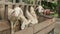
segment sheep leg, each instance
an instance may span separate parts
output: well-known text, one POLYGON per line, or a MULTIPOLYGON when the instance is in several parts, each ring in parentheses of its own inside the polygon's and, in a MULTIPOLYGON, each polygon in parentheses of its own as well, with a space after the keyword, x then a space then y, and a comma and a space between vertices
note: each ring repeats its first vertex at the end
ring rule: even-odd
POLYGON ((14 34, 14 30, 13 23, 11 20, 11 34, 14 34))
POLYGON ((21 29, 23 30, 25 28, 25 24, 23 23, 22 22, 21 29))

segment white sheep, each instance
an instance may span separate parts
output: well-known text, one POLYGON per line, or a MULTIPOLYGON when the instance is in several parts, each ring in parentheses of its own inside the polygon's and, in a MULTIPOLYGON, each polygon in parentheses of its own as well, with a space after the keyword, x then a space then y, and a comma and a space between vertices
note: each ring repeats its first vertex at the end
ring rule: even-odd
POLYGON ((44 10, 44 8, 43 7, 39 5, 36 9, 38 9, 38 11, 41 15, 44 10))
POLYGON ((35 22, 34 18, 28 10, 26 10, 26 14, 25 12, 26 16, 32 25, 33 24, 37 24, 35 23, 36 21, 35 22))
POLYGON ((33 7, 31 6, 30 10, 30 14, 34 17, 35 23, 38 23, 37 16, 35 12, 33 7))
POLYGON ((19 7, 15 7, 17 8, 11 9, 9 7, 8 12, 8 19, 10 20, 11 24, 11 34, 14 34, 14 29, 17 23, 16 21, 21 20, 22 23, 21 28, 22 29, 24 29, 26 25, 28 25, 30 21, 27 20, 23 14, 23 12, 21 8, 19 7), (14 23, 14 21, 15 21, 15 22, 14 23), (13 24, 14 24, 14 25, 13 26, 13 24))
POLYGON ((15 15, 13 15, 14 11, 14 10, 10 8, 8 8, 8 19, 10 20, 11 26, 11 34, 14 34, 14 26, 13 25, 14 23, 12 18, 14 17, 11 17, 15 15))
POLYGON ((17 7, 13 10, 15 10, 15 16, 19 18, 16 19, 22 20, 20 21, 22 22, 21 29, 23 29, 31 22, 27 20, 23 14, 23 12, 21 8, 19 7, 17 7))
MULTIPOLYGON (((31 21, 26 19, 24 15, 23 16, 23 12, 21 8, 20 7, 16 7, 14 10, 14 17, 16 17, 16 19, 21 20, 22 23, 21 28, 22 29, 24 29, 26 25, 28 25, 31 21)), ((15 23, 14 28, 16 25, 15 23)), ((13 18, 12 17, 12 19, 13 19, 13 18)))

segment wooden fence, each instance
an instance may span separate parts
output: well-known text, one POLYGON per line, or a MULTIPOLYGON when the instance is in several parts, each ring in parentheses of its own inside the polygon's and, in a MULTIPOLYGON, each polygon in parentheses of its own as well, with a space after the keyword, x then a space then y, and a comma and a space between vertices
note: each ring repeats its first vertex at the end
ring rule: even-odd
MULTIPOLYGON (((22 30, 15 32, 15 34, 46 34, 53 30, 52 29, 54 29, 54 25, 55 25, 55 23, 54 20, 53 20, 54 18, 46 18, 46 17, 41 17, 39 19, 40 22, 38 24, 36 24, 24 29, 24 30, 22 30)), ((4 3, 4 2, 1 4, 1 2, 0 2, 0 11, 1 13, 0 13, 1 15, 0 15, 2 17, 3 20, 2 21, 0 21, 0 34, 11 34, 11 28, 10 28, 10 24, 9 25, 7 25, 9 22, 7 21, 8 18, 7 18, 7 13, 8 11, 7 10, 8 8, 12 8, 12 6, 16 5, 15 6, 18 6, 22 4, 6 3, 6 2, 4 3), (6 19, 4 20, 4 19, 6 19), (3 24, 1 25, 1 24, 3 24), (2 26, 4 26, 2 27, 2 26), (2 23, 3 22, 3 23, 2 23)))

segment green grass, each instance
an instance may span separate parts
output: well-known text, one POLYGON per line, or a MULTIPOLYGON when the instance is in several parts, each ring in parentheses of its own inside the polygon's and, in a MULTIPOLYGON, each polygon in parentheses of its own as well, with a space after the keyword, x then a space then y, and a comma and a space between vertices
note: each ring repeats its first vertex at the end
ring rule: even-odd
POLYGON ((57 19, 58 15, 57 13, 53 13, 55 14, 51 14, 51 16, 56 17, 57 19))
POLYGON ((55 32, 55 34, 60 34, 59 32, 55 32))

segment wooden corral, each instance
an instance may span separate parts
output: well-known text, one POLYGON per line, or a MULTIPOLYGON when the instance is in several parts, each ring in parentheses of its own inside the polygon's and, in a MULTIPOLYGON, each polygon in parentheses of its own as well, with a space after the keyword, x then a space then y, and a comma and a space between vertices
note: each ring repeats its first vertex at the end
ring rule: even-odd
MULTIPOLYGON (((50 31, 54 32, 52 30, 54 29, 55 21, 54 23, 54 18, 51 18, 43 16, 39 16, 38 21, 39 19, 39 23, 31 26, 27 28, 26 28, 23 30, 16 31, 15 34, 46 34, 50 32, 50 31)), ((2 20, 0 19, 1 20, 0 23, 0 34, 11 34, 11 30, 10 23, 8 21, 7 14, 8 10, 6 9, 11 8, 14 6, 18 6, 23 4, 18 3, 14 3, 4 2, 0 2, 0 18, 2 18, 2 20)), ((24 7, 24 4, 23 5, 24 7)), ((25 3, 25 5, 26 5, 26 4, 25 3)), ((22 9, 23 9, 23 8, 22 7, 22 9)))

